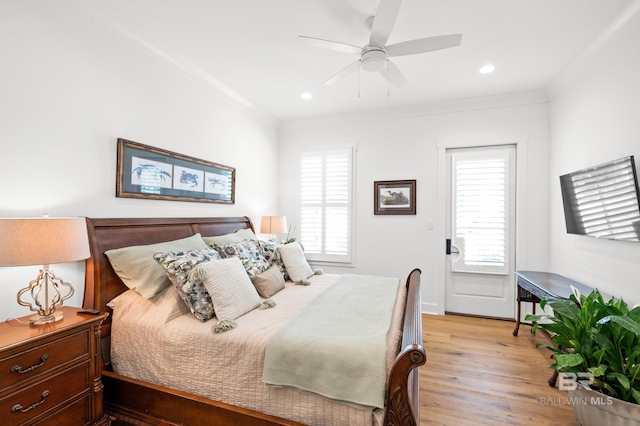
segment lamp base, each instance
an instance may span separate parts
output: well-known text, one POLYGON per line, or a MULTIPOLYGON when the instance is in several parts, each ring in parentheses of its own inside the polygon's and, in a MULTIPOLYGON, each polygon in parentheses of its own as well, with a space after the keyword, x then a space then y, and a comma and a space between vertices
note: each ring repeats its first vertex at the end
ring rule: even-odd
POLYGON ((48 265, 44 265, 37 277, 29 283, 29 286, 20 290, 17 295, 17 301, 19 305, 28 307, 39 314, 29 317, 29 321, 30 325, 40 325, 52 323, 61 320, 63 316, 62 312, 56 312, 56 309, 62 305, 63 301, 67 299, 73 295, 74 291, 72 286, 58 278, 53 274, 48 265), (21 296, 29 291, 33 299, 33 303, 22 301, 21 296), (65 296, 61 291, 62 286, 69 288, 65 296), (33 304, 37 305, 34 308, 33 304))
POLYGON ((38 315, 33 315, 29 317, 29 326, 37 326, 52 323, 63 319, 63 312, 57 311, 49 315, 44 316, 38 315))

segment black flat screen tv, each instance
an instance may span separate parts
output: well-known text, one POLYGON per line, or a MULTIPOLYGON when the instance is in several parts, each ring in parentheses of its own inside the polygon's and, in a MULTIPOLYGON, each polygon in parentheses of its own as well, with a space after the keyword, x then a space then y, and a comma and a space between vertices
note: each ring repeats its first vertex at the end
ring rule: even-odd
POLYGON ((638 242, 640 241, 640 193, 635 165, 633 156, 628 156, 623 158, 580 170, 560 177, 561 188, 567 232, 571 234, 585 235, 597 238, 638 242))

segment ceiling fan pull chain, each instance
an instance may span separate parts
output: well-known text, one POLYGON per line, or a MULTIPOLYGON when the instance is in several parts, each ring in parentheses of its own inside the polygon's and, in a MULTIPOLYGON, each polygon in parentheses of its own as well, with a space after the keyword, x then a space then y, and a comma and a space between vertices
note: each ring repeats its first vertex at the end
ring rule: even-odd
POLYGON ((360 63, 358 65, 358 98, 360 98, 360 70, 361 60, 360 63))
POLYGON ((390 95, 390 87, 389 70, 389 61, 387 58, 387 68, 386 66, 387 74, 387 96, 389 99, 390 95))

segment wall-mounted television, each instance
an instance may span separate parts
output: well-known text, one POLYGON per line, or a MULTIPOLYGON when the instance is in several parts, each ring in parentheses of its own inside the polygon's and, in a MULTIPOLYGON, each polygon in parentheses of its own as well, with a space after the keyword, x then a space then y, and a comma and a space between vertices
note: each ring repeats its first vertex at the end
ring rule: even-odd
POLYGON ((567 232, 571 234, 585 235, 597 238, 640 242, 640 190, 633 156, 628 156, 623 158, 580 170, 560 177, 561 188, 567 232))

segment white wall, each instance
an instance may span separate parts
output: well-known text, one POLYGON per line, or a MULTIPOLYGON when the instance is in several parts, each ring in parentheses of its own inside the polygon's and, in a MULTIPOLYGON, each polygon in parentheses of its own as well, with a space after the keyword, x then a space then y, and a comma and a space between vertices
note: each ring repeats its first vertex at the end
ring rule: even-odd
POLYGON ((522 207, 533 210, 517 224, 520 239, 517 269, 545 269, 548 265, 548 196, 548 105, 535 93, 409 109, 401 111, 326 118, 288 123, 283 126, 280 149, 280 163, 287 166, 280 169, 282 210, 292 224, 297 225, 299 215, 296 201, 299 147, 307 145, 332 144, 344 142, 357 143, 355 185, 355 268, 322 267, 327 271, 387 275, 405 278, 414 267, 423 271, 422 290, 423 311, 444 313, 444 223, 438 217, 444 217, 444 204, 438 200, 438 188, 444 184, 438 173, 438 139, 458 138, 473 140, 474 134, 484 141, 487 135, 495 135, 495 141, 502 141, 502 135, 520 134, 528 136, 528 143, 523 143, 527 158, 525 182, 519 182, 518 190, 523 198, 522 207), (398 179, 417 179, 417 214, 413 216, 374 216, 373 211, 373 181, 398 179), (428 230, 428 222, 433 222, 434 230, 428 230))
MULTIPOLYGON (((40 0, 0 2, 0 48, 2 64, 0 68, 0 217, 39 216, 45 213, 55 216, 121 217, 226 216, 249 215, 256 225, 263 214, 278 214, 278 177, 272 166, 278 162, 277 121, 250 104, 230 99, 229 92, 222 94, 204 78, 181 68, 106 24, 56 2, 40 0), (227 205, 115 198, 116 141, 119 137, 234 167, 237 171, 236 205, 227 205)), ((16 305, 15 294, 37 275, 38 267, 0 268, 0 320, 29 314, 29 309, 16 305)), ((83 292, 84 264, 54 265, 54 272, 73 285, 77 293, 64 304, 80 306, 83 292)))
POLYGON ((594 48, 587 57, 583 57, 579 67, 571 76, 571 84, 552 100, 550 106, 551 127, 550 208, 550 236, 551 270, 593 287, 597 287, 607 294, 623 298, 631 305, 640 301, 640 244, 599 240, 587 237, 566 234, 558 176, 563 174, 629 155, 635 155, 636 167, 640 166, 640 45, 640 9, 637 4, 623 22, 594 48))

